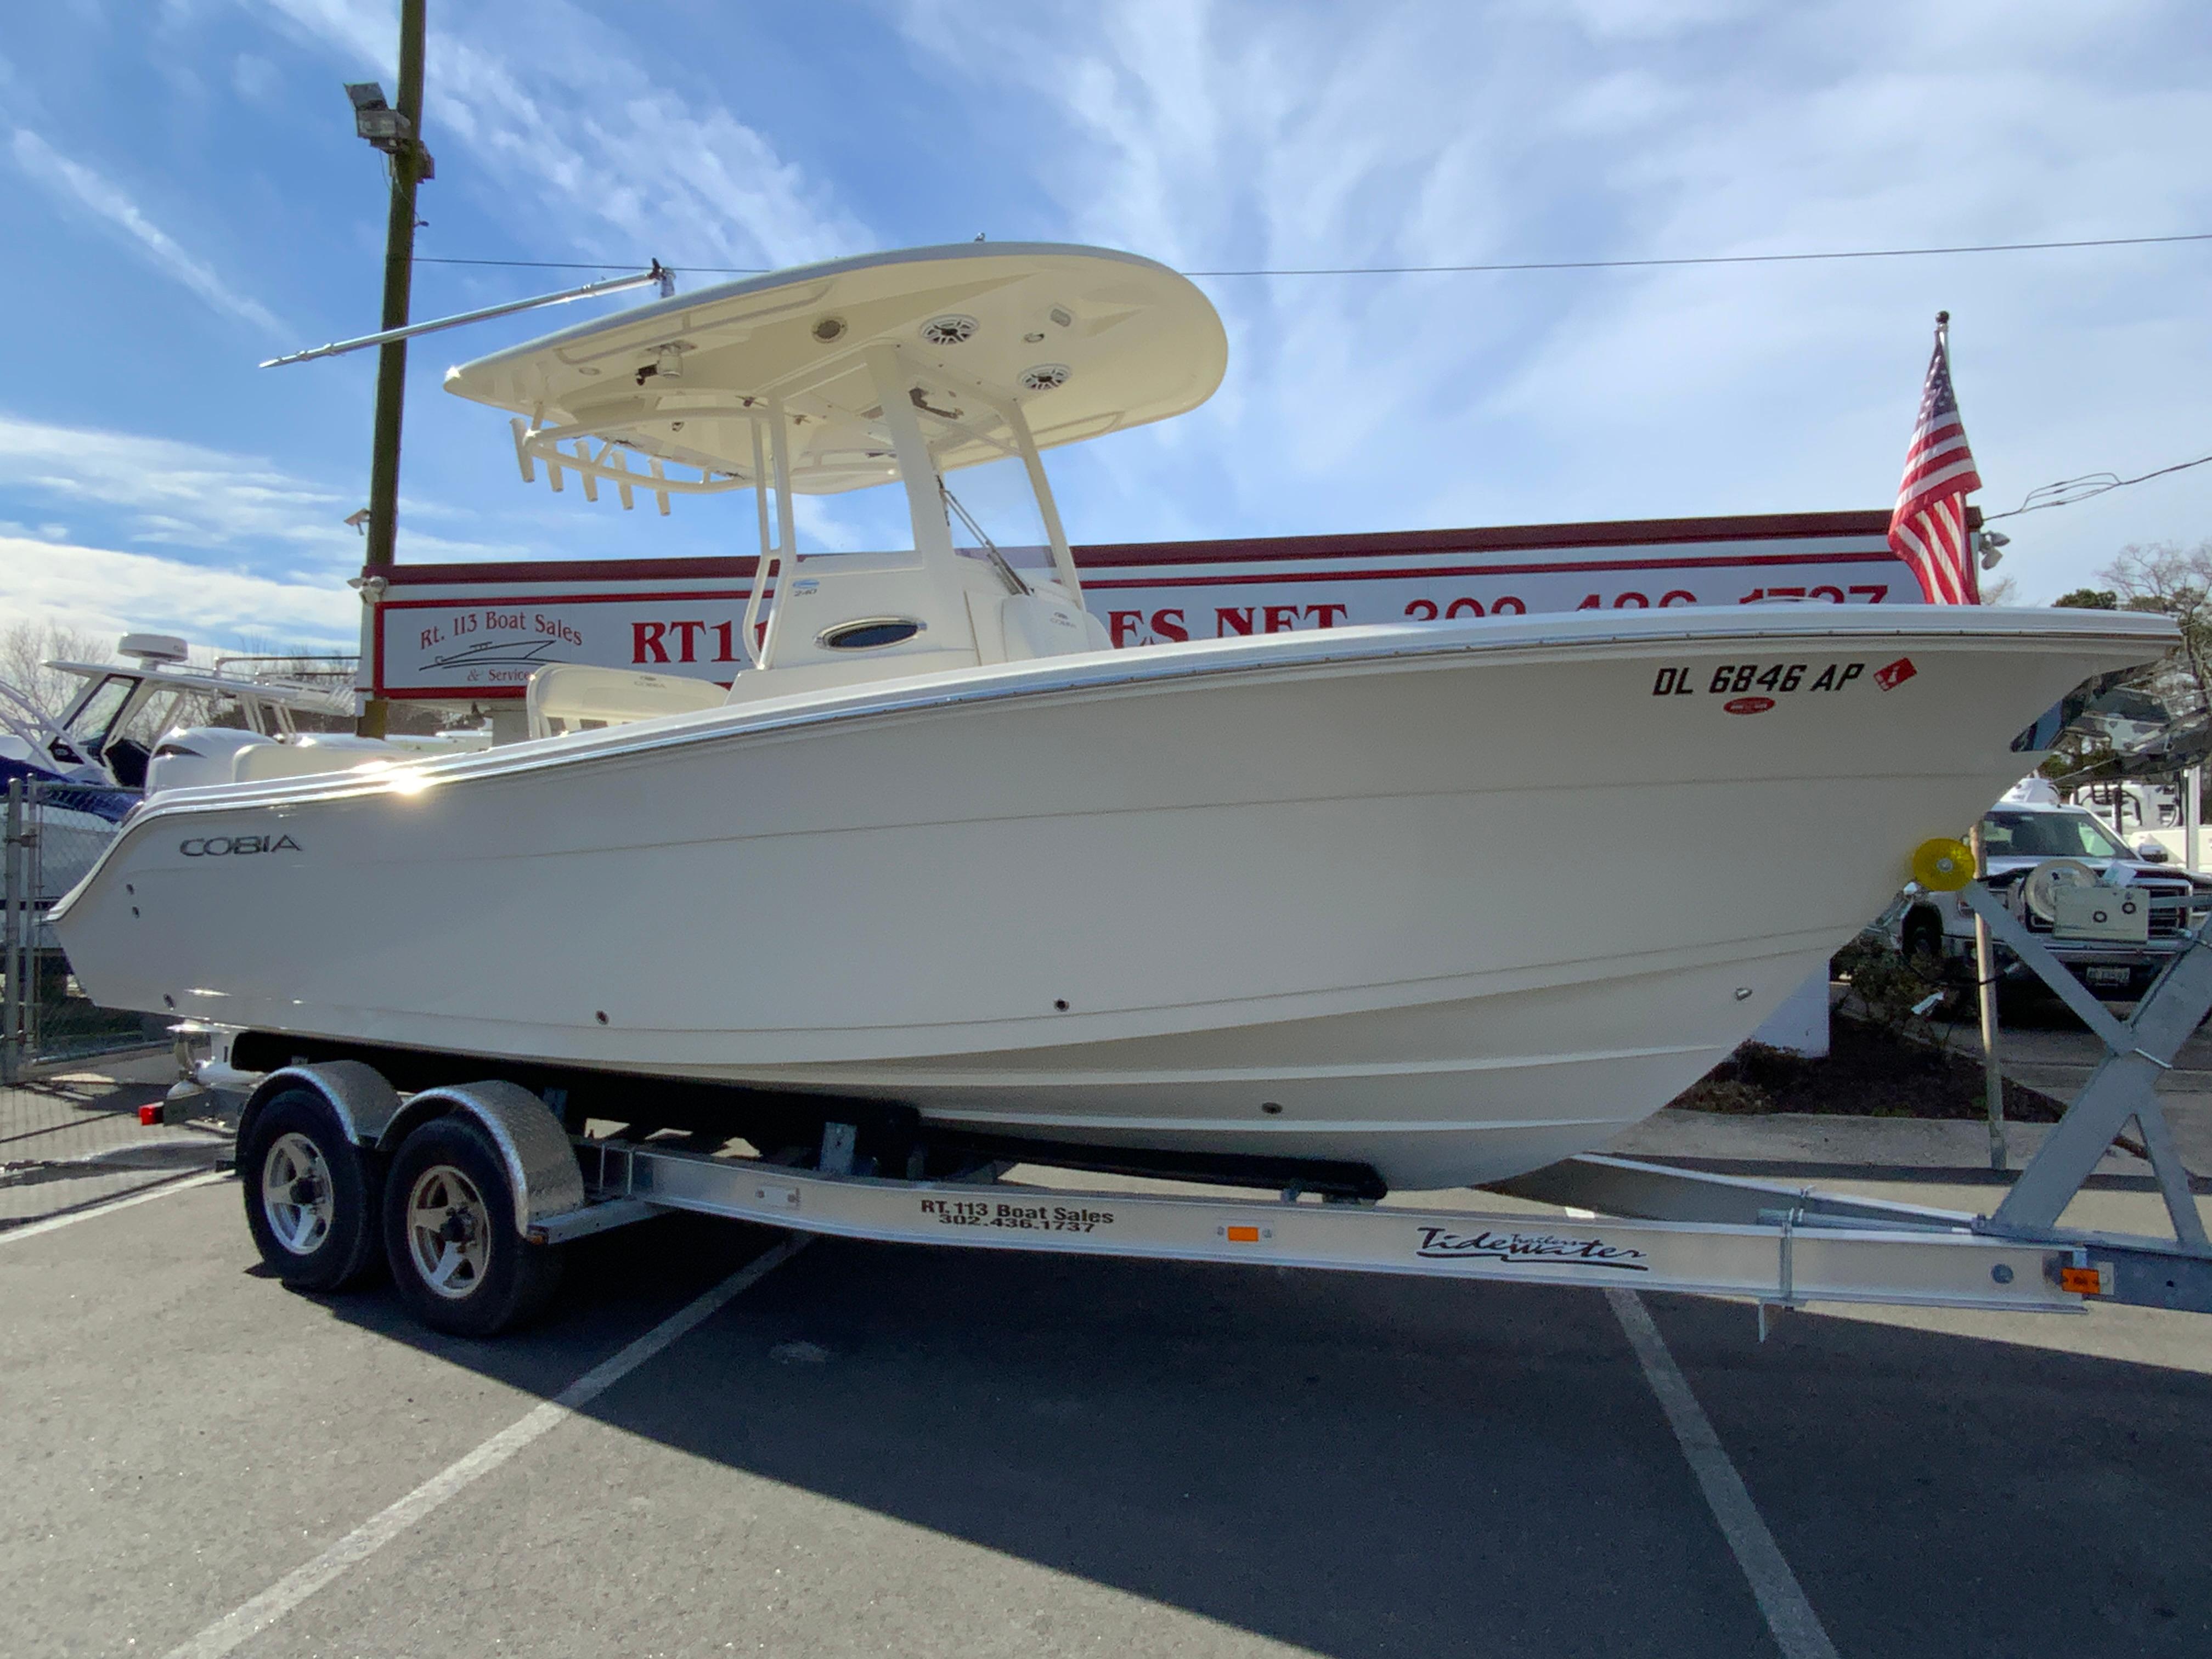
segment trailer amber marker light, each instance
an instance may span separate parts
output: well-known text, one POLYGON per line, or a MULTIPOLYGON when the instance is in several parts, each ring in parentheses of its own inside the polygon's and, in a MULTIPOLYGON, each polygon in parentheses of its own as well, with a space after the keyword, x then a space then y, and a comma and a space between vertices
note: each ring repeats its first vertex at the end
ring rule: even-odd
POLYGON ((1255 1225, 1229 1225, 1224 1230, 1225 1237, 1231 1243, 1259 1243, 1261 1231, 1255 1225))
POLYGON ((2094 1267, 2067 1267, 2059 1269, 2059 1287, 2063 1291, 2087 1295, 2100 1295, 2103 1291, 2101 1270, 2094 1267))

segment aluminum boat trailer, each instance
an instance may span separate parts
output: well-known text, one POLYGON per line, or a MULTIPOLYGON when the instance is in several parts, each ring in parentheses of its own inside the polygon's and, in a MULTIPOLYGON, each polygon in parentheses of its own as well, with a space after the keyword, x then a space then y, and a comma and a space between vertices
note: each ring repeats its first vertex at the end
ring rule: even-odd
POLYGON ((760 1158, 712 1152, 672 1131, 586 1134, 562 1090, 500 1078, 401 1091, 362 1058, 312 1060, 252 1073, 211 1057, 147 1121, 205 1115, 210 1098, 240 1101, 237 1165, 257 1245, 278 1277, 300 1288, 337 1290, 387 1261, 403 1300, 436 1328, 486 1336, 530 1316, 552 1293, 563 1244, 672 1212, 713 1215, 794 1231, 896 1243, 1690 1292, 1755 1302, 1763 1335, 1769 1311, 1825 1301, 2075 1312, 2094 1300, 2212 1313, 2212 1252, 2152 1084, 2212 1007, 2212 940, 2196 936, 2124 1023, 2099 1004, 1994 896, 1975 884, 1967 901, 2105 1041, 2107 1056, 1994 1214, 1982 1217, 1594 1154, 1574 1157, 1491 1189, 1554 1209, 1465 1212, 1290 1187, 1273 1197, 1221 1196, 1218 1190, 1102 1190, 1006 1150, 977 1149, 932 1176, 919 1146, 896 1172, 871 1153, 869 1123, 840 1121, 831 1103, 817 1142, 760 1158), (2172 1239, 2074 1231, 2057 1222, 2130 1118, 2137 1122, 2175 1229, 2172 1239))

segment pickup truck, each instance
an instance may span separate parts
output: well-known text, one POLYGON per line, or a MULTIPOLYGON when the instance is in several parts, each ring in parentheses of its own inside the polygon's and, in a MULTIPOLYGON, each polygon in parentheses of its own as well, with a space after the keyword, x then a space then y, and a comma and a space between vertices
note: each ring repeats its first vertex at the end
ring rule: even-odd
MULTIPOLYGON (((1989 888, 2005 899, 2031 932, 2045 936, 2054 955, 2100 997, 2125 1001, 2140 997, 2169 960, 2186 945, 2183 927, 2197 927, 2212 910, 2212 879, 2173 868, 2154 842, 2131 851, 2092 812, 2075 805, 2008 797, 1983 817, 1989 888), (2199 895, 2203 908, 2152 909, 2146 937, 2140 941, 2069 937, 2022 898, 2025 879, 2036 866, 2052 858, 2079 861, 2108 881, 2118 868, 2126 871, 2129 884, 2155 896, 2199 895)), ((1935 963, 1950 977, 1972 978, 1974 919, 1959 894, 1927 891, 1910 885, 1878 920, 1875 927, 1909 957, 1935 963)), ((2006 983, 2033 980, 2033 975, 2007 949, 1996 946, 1999 970, 2006 983)))

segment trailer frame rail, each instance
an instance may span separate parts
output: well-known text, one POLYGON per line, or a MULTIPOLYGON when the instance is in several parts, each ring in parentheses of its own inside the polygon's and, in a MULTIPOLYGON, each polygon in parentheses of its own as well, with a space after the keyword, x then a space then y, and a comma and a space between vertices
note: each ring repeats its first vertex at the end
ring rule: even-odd
POLYGON ((1855 1213, 1820 1210, 1803 1192, 1612 1158, 1568 1159, 1554 1182, 1634 1174, 1647 1189, 1719 1188, 1754 1206, 1741 1220, 1621 1218, 1577 1207, 1562 1216, 1283 1198, 1274 1200, 1097 1190, 1007 1179, 998 1164, 962 1180, 919 1181, 842 1174, 627 1141, 575 1137, 591 1202, 532 1225, 531 1242, 556 1244, 658 1212, 702 1213, 800 1231, 890 1243, 1697 1292, 1785 1306, 1832 1301, 2077 1312, 2083 1293, 2067 1282, 2088 1261, 2081 1249, 1976 1234, 1971 1216, 1860 1202, 1855 1213))

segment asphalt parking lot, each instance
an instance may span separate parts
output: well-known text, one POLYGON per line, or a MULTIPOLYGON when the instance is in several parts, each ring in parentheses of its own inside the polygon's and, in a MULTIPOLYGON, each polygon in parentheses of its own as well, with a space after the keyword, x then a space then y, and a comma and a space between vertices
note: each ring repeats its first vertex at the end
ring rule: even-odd
MULTIPOLYGON (((328 1300, 286 1292, 257 1267, 231 1180, 219 1179, 0 1238, 0 1647, 11 1655, 845 1654, 1510 1655, 2202 1655, 2212 1638, 2212 1326, 2190 1316, 2105 1308, 2081 1319, 1939 1313, 1791 1314, 1761 1346, 1747 1308, 1657 1296, 1642 1301, 1715 1443, 1694 1470, 1616 1304, 1598 1292, 818 1243, 759 1272, 774 1234, 679 1218, 587 1241, 550 1322, 493 1344, 427 1334, 379 1290, 328 1300), (572 1412, 546 1403, 719 1285, 726 1302, 572 1412), (1766 1558, 1711 1483, 1716 1450, 1771 1546, 1766 1558)), ((2095 1194, 2104 1221, 2148 1225, 2136 1194, 2095 1194)), ((1921 1188, 1913 1198, 1975 1206, 1988 1194, 1921 1188)))

